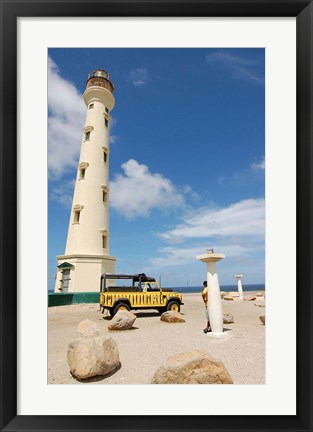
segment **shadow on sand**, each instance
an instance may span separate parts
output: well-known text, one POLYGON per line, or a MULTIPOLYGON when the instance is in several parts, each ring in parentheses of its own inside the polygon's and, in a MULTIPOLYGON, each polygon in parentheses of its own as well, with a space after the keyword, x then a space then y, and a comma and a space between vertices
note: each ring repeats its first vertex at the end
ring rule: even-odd
POLYGON ((97 376, 85 379, 80 379, 76 377, 71 373, 71 375, 73 378, 75 380, 81 383, 87 383, 85 384, 102 381, 114 375, 117 371, 121 369, 121 365, 120 361, 116 369, 105 375, 101 376, 97 376))

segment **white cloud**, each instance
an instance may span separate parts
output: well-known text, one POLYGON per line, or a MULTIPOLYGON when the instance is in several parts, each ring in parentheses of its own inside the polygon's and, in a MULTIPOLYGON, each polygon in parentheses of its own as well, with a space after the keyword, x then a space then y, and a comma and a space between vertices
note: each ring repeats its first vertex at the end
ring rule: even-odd
POLYGON ((184 242, 184 246, 167 246, 158 249, 158 256, 150 258, 149 264, 153 270, 161 272, 164 267, 182 268, 196 262, 196 256, 206 253, 207 249, 213 248, 215 252, 225 254, 227 272, 233 273, 239 266, 245 268, 245 273, 250 272, 253 280, 254 276, 249 263, 254 267, 259 264, 261 269, 264 258, 264 199, 251 199, 239 202, 225 208, 204 208, 197 210, 193 216, 190 212, 184 216, 184 222, 173 229, 159 235, 162 239, 171 243, 184 242))
POLYGON ((211 53, 207 53, 206 56, 206 61, 209 63, 213 63, 213 62, 217 63, 237 65, 252 65, 256 64, 255 60, 251 59, 247 59, 243 57, 237 55, 231 54, 230 53, 223 50, 219 50, 211 53))
POLYGON ((183 248, 167 247, 161 248, 157 251, 163 256, 159 257, 150 259, 150 264, 154 266, 167 267, 171 267, 171 266, 188 264, 193 261, 194 261, 196 256, 202 253, 206 253, 202 246, 198 246, 196 247, 189 247, 183 248))
POLYGON ((265 168, 265 161, 264 157, 260 160, 252 163, 245 169, 241 171, 235 173, 229 176, 221 176, 217 178, 217 183, 221 186, 232 186, 230 187, 239 186, 251 186, 252 182, 258 182, 263 179, 265 168))
POLYGON ((58 182, 58 184, 53 186, 49 194, 49 199, 58 203, 62 205, 67 208, 70 208, 72 203, 73 194, 75 182, 75 178, 73 178, 73 179, 60 182, 58 182))
POLYGON ((233 78, 237 79, 241 79, 254 82, 257 84, 264 84, 264 78, 261 76, 260 76, 253 72, 241 67, 235 66, 232 74, 233 78))
POLYGON ((251 169, 254 171, 264 171, 265 169, 265 158, 263 157, 261 161, 257 162, 251 164, 251 169))
POLYGON ((222 253, 229 258, 241 256, 250 253, 252 249, 250 247, 238 244, 226 244, 220 245, 217 243, 204 243, 200 245, 181 248, 173 247, 168 247, 160 248, 158 251, 162 256, 150 259, 150 264, 153 266, 162 268, 163 267, 169 267, 189 264, 194 261, 195 261, 197 256, 200 255, 205 254, 207 249, 213 247, 214 251, 218 253, 222 253))
POLYGON ((261 64, 257 60, 253 59, 248 59, 242 56, 241 56, 220 50, 212 53, 207 53, 205 58, 208 64, 216 64, 225 69, 229 69, 233 78, 252 82, 256 84, 264 84, 264 74, 263 69, 260 69, 261 64))
POLYGON ((65 171, 69 169, 77 166, 84 122, 85 110, 85 106, 82 99, 82 96, 75 87, 75 86, 61 77, 57 66, 50 57, 48 60, 48 106, 49 110, 48 129, 48 158, 49 176, 52 178, 60 178, 65 171))
MULTIPOLYGON (((78 162, 86 112, 86 107, 83 101, 83 95, 76 88, 73 84, 61 77, 58 67, 54 61, 49 57, 48 60, 48 106, 49 110, 48 127, 48 158, 49 178, 55 181, 60 180, 62 176, 71 170, 76 170, 78 162)), ((59 196, 58 202, 67 206, 67 195, 62 198, 60 191, 66 186, 63 184, 53 186, 50 195, 52 200, 59 196)), ((111 116, 110 125, 110 132, 115 127, 117 122, 115 118, 111 116)), ((113 144, 118 140, 118 136, 110 134, 110 143, 113 144)))
POLYGON ((128 219, 132 219, 136 217, 147 217, 152 209, 164 210, 165 209, 176 208, 184 205, 184 197, 177 189, 170 180, 157 173, 151 173, 146 165, 138 163, 136 160, 130 159, 121 166, 125 174, 117 174, 112 182, 110 182, 110 206, 128 219))
POLYGON ((167 241, 175 243, 184 241, 193 238, 216 238, 234 236, 253 236, 264 237, 265 216, 264 199, 250 199, 241 201, 224 208, 201 208, 193 214, 189 214, 184 217, 184 222, 173 229, 161 234, 160 237, 167 241))
POLYGON ((130 75, 132 82, 133 85, 138 87, 147 84, 151 79, 150 75, 147 69, 145 68, 137 68, 130 71, 130 75))
POLYGON ((110 135, 109 140, 110 138, 110 144, 114 144, 118 141, 118 137, 114 135, 110 135))
POLYGON ((112 131, 115 127, 117 123, 117 119, 111 115, 110 116, 110 133, 109 138, 110 144, 114 144, 118 141, 118 137, 117 136, 112 134, 112 131))
POLYGON ((189 194, 190 197, 192 201, 196 202, 200 202, 201 201, 201 197, 198 193, 193 191, 190 185, 185 185, 184 187, 183 185, 182 192, 185 194, 189 194))

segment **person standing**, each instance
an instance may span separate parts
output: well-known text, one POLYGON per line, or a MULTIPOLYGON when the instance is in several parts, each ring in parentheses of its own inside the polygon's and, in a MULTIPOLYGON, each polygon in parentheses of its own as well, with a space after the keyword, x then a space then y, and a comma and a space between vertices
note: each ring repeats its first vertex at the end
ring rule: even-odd
POLYGON ((204 281, 203 284, 202 298, 205 306, 205 314, 207 322, 207 327, 203 329, 203 331, 205 334, 213 330, 211 330, 209 315, 208 304, 208 294, 207 281, 204 281))

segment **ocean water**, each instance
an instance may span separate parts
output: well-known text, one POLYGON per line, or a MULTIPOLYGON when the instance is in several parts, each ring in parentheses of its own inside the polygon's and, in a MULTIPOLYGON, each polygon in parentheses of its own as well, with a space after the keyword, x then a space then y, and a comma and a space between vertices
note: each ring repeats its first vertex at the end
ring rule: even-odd
MULTIPOLYGON (((182 293, 201 293, 204 287, 200 286, 185 286, 183 287, 161 287, 164 288, 170 288, 174 291, 176 291, 182 293)), ((265 284, 246 284, 248 285, 243 285, 243 291, 264 291, 265 289, 265 284)), ((221 285, 220 287, 220 291, 230 292, 232 291, 237 292, 238 288, 236 284, 232 285, 221 285)), ((53 293, 54 291, 53 289, 48 291, 48 293, 53 293)))
MULTIPOLYGON (((201 293, 203 289, 202 287, 196 286, 186 286, 182 287, 167 287, 173 289, 173 291, 176 291, 182 293, 201 293)), ((265 289, 265 284, 254 284, 248 285, 250 284, 244 285, 243 283, 242 288, 243 286, 243 292, 248 291, 264 291, 265 289)), ((221 291, 230 292, 232 291, 237 292, 238 290, 237 284, 233 284, 235 285, 221 285, 220 288, 221 291)))

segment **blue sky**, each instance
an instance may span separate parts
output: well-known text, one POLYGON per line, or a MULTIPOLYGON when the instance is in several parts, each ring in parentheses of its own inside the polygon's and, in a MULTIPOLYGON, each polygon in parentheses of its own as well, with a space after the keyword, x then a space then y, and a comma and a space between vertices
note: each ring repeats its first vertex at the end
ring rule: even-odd
POLYGON ((110 254, 117 258, 116 272, 133 273, 143 272, 158 279, 162 276, 162 286, 201 285, 206 273, 204 264, 196 260, 196 256, 213 247, 215 252, 225 253, 226 258, 218 264, 220 284, 236 284, 234 274, 243 273, 243 284, 264 283, 265 202, 265 102, 264 49, 48 49, 48 166, 49 174, 48 287, 53 290, 57 263, 56 256, 64 254, 72 196, 78 161, 86 111, 82 98, 88 73, 99 67, 108 71, 114 84, 116 105, 111 114, 110 139, 110 254))

